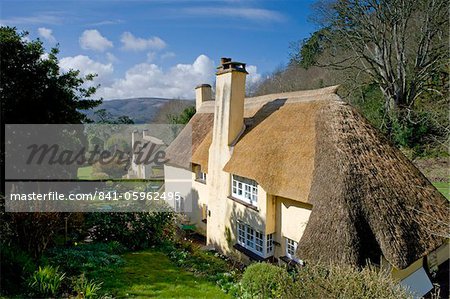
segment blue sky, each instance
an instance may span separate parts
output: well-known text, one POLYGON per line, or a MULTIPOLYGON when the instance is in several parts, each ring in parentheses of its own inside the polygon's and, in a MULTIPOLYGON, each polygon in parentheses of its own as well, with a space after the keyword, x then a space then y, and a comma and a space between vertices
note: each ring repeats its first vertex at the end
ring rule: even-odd
POLYGON ((39 37, 47 49, 56 44, 60 44, 60 64, 63 69, 77 68, 84 74, 94 72, 98 74, 95 82, 102 85, 97 95, 106 99, 150 96, 181 98, 192 98, 195 85, 202 83, 212 83, 214 79, 214 69, 221 57, 226 56, 248 64, 249 75, 248 80, 249 84, 257 82, 274 69, 288 61, 289 44, 309 36, 315 29, 314 24, 308 22, 312 0, 272 1, 246 1, 240 0, 216 1, 22 1, 1 0, 0 24, 12 26, 28 31, 32 39, 39 37))

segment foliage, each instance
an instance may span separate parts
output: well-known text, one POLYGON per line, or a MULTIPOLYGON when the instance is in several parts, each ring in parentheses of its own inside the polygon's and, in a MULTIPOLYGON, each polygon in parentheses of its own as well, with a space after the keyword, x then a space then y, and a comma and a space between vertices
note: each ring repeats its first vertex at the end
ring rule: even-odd
POLYGON ((297 64, 306 69, 317 64, 320 56, 323 52, 327 46, 326 42, 327 40, 328 28, 324 28, 315 32, 308 38, 304 39, 299 43, 295 43, 291 44, 291 48, 290 55, 291 64, 297 64))
POLYGON ((110 160, 109 158, 107 162, 96 162, 93 166, 93 172, 94 172, 93 176, 100 179, 100 178, 104 178, 104 174, 106 174, 106 178, 110 178, 115 179, 122 178, 122 176, 126 174, 127 170, 127 162, 124 160, 120 158, 116 157, 117 158, 111 158, 110 160))
POLYGON ((398 109, 403 110, 412 107, 419 96, 423 93, 428 91, 430 86, 438 90, 444 87, 437 88, 438 82, 431 82, 434 77, 449 77, 443 67, 448 63, 448 26, 447 1, 442 0, 432 1, 391 1, 383 0, 349 1, 337 0, 335 1, 318 1, 316 13, 321 15, 323 21, 322 25, 330 27, 327 37, 330 41, 329 61, 323 65, 339 68, 351 68, 364 73, 380 86, 384 96, 386 109, 390 113, 398 109))
POLYGON ((318 0, 315 5, 314 21, 321 27, 308 38, 291 47, 291 61, 287 66, 277 69, 259 85, 256 95, 317 88, 340 84, 339 95, 346 101, 358 108, 365 117, 399 147, 411 152, 411 157, 437 155, 447 152, 450 138, 450 120, 448 116, 450 101, 448 90, 449 82, 448 53, 448 21, 445 1, 398 1, 370 0, 364 1, 318 0))
POLYGON ((231 270, 229 263, 225 259, 225 258, 217 253, 204 251, 197 246, 187 241, 172 245, 166 245, 163 251, 167 251, 169 258, 179 266, 184 268, 198 275, 204 276, 215 282, 217 279, 216 275, 231 270))
POLYGON ((79 78, 79 71, 74 70, 64 73, 60 70, 57 57, 58 49, 52 48, 46 59, 44 55, 45 51, 40 40, 28 41, 26 32, 18 33, 15 28, 7 27, 0 27, 0 48, 1 52, 0 61, 2 68, 0 79, 2 86, 1 100, 2 104, 2 123, 54 123, 58 124, 67 123, 79 123, 87 121, 86 116, 78 110, 88 110, 98 105, 102 102, 89 99, 96 92, 96 87, 85 88, 85 83, 91 81, 95 75, 90 75, 83 78, 79 78))
POLYGON ((307 266, 299 269, 295 272, 293 285, 290 291, 290 297, 297 298, 355 298, 392 299, 413 298, 403 288, 393 281, 390 275, 387 271, 381 270, 369 265, 361 270, 348 266, 333 265, 307 264, 307 266))
POLYGON ((61 284, 65 278, 65 273, 60 273, 58 267, 45 266, 43 267, 39 267, 39 269, 33 273, 29 280, 29 287, 32 295, 43 296, 56 296, 60 289, 61 284))
POLYGON ((169 114, 167 116, 169 120, 169 123, 174 124, 187 124, 192 117, 193 117, 196 112, 196 110, 194 106, 192 106, 185 108, 179 115, 175 115, 169 114))
POLYGON ((108 213, 93 213, 88 216, 88 223, 94 228, 90 233, 94 240, 102 242, 117 241, 131 249, 140 249, 149 247, 151 245, 158 244, 166 239, 171 238, 174 232, 174 213, 170 212, 152 212, 130 213, 116 213, 112 212, 108 213))
POLYGON ((13 244, 32 255, 33 258, 38 258, 49 246, 53 244, 53 238, 59 233, 63 232, 65 222, 64 217, 66 216, 70 218, 70 213, 57 213, 43 212, 41 213, 9 213, 11 214, 7 221, 11 229, 14 233, 14 237, 10 240, 13 244))
POLYGON ((239 281, 239 277, 242 275, 234 270, 233 270, 229 272, 219 273, 216 276, 216 283, 225 293, 229 294, 233 297, 238 298, 244 298, 249 297, 249 295, 246 291, 242 289, 241 283, 239 281))
POLYGON ((252 298, 284 298, 288 291, 289 286, 292 282, 287 271, 283 268, 267 263, 254 263, 247 267, 242 277, 241 283, 243 290, 252 296, 252 298))
POLYGON ((101 282, 96 282, 93 280, 88 280, 83 273, 78 278, 76 278, 73 287, 74 290, 77 294, 77 298, 90 298, 97 297, 103 283, 101 282))
POLYGON ((87 244, 66 248, 57 247, 49 250, 42 260, 43 264, 57 265, 64 271, 71 276, 89 272, 102 267, 113 267, 121 265, 123 261, 118 254, 124 252, 125 248, 120 244, 116 242, 111 242, 106 244, 102 243, 87 244))
MULTIPOLYGON (((40 40, 29 41, 26 32, 20 33, 14 28, 1 26, 0 31, 0 63, 2 71, 0 72, 1 92, 0 97, 1 105, 1 124, 9 123, 18 124, 62 124, 81 123, 89 121, 85 115, 79 111, 92 109, 101 103, 101 101, 91 99, 96 90, 95 86, 86 87, 94 77, 94 74, 79 78, 79 71, 73 70, 64 73, 60 68, 57 57, 58 49, 53 47, 46 57, 46 52, 40 40)), ((70 214, 58 213, 9 213, 12 214, 2 218, 10 233, 8 240, 12 244, 29 253, 36 259, 47 247, 53 243, 53 239, 64 227, 64 218, 70 214)), ((4 166, 4 151, 0 152, 0 164, 4 166)), ((67 136, 76 142, 81 141, 78 136, 67 136)), ((4 193, 4 183, 0 188, 0 193, 4 193)), ((4 177, 4 167, 0 176, 4 177)))
POLYGON ((117 117, 115 117, 109 112, 105 109, 99 109, 94 112, 94 118, 96 119, 96 123, 101 124, 134 124, 134 121, 129 117, 124 115, 117 117))
POLYGON ((15 247, 12 247, 2 243, 0 246, 1 251, 1 273, 0 277, 1 281, 0 285, 2 286, 0 290, 0 294, 13 294, 17 292, 21 289, 22 285, 29 276, 34 272, 35 268, 35 264, 33 260, 27 253, 20 249, 15 247))

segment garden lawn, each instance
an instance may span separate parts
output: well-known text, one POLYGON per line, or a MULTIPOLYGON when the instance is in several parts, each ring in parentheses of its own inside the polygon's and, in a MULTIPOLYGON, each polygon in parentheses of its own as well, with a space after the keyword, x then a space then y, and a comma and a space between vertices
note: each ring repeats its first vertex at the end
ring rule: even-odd
POLYGON ((144 251, 130 253, 123 255, 125 263, 122 267, 105 269, 91 273, 91 277, 98 281, 103 281, 102 292, 119 297, 146 298, 231 298, 212 282, 206 280, 182 269, 178 267, 163 253, 156 250, 146 250, 144 251))
POLYGON ((78 168, 77 175, 78 179, 83 180, 91 180, 92 178, 92 174, 93 170, 92 166, 85 166, 87 167, 82 167, 78 168))
POLYGON ((449 182, 433 182, 433 185, 449 200, 450 200, 450 193, 449 186, 449 182))

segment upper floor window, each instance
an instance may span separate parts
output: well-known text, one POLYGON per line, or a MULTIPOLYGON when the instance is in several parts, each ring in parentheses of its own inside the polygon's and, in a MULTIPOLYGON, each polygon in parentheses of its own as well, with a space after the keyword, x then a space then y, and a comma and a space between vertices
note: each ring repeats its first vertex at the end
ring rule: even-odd
POLYGON ((204 171, 203 173, 202 170, 200 166, 197 167, 196 176, 196 180, 202 182, 202 183, 206 183, 206 179, 207 175, 204 171))
POLYGON ((236 175, 232 175, 232 196, 238 199, 242 200, 251 204, 257 207, 257 193, 258 187, 257 189, 258 184, 253 180, 236 175))

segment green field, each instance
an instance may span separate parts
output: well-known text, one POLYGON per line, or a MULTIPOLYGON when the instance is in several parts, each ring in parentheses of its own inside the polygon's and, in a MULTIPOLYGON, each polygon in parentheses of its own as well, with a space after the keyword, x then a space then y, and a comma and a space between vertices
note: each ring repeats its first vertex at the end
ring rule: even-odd
POLYGON ((449 201, 450 199, 450 195, 449 182, 434 182, 433 184, 449 201))
POLYGON ((77 175, 78 179, 83 180, 91 180, 92 178, 92 173, 93 169, 92 166, 85 166, 87 167, 82 167, 78 168, 78 170, 77 175))
POLYGON ((222 290, 213 283, 184 270, 176 266, 165 254, 155 250, 145 250, 145 251, 129 253, 124 255, 125 265, 116 269, 100 270, 90 276, 103 281, 102 291, 119 298, 127 297, 134 298, 230 298, 227 294, 223 293, 222 290))

